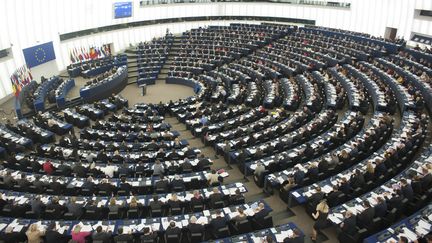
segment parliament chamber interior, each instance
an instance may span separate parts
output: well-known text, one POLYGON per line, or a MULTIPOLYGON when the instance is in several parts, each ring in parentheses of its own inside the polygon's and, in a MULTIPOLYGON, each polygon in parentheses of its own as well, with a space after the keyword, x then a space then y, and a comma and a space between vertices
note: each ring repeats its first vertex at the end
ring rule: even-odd
POLYGON ((432 242, 432 155, 430 114, 432 107, 432 0, 426 0, 140 0, 1 0, 0 6, 0 242, 59 243, 195 243, 199 242, 300 243, 306 242, 383 243, 432 242))

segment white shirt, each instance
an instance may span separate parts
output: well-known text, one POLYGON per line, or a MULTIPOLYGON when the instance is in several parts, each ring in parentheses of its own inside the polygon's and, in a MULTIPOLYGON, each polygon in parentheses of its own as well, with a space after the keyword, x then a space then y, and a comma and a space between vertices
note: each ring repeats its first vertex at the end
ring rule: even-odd
POLYGON ((115 166, 109 165, 111 166, 106 166, 105 168, 101 168, 101 169, 105 174, 107 176, 111 178, 114 176, 114 172, 115 172, 119 169, 115 166))

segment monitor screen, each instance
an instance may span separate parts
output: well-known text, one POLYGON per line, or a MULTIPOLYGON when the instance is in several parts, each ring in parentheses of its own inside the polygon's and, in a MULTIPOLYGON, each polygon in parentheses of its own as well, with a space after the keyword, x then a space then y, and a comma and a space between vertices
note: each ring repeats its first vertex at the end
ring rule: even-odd
POLYGON ((131 17, 132 15, 132 2, 116 2, 118 3, 114 3, 114 17, 115 19, 120 18, 131 17))

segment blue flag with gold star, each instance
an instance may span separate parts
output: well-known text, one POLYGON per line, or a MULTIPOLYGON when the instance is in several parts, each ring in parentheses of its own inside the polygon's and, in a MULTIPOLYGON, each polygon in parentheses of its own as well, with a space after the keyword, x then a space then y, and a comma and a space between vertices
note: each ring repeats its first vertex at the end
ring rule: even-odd
POLYGON ((43 44, 42 44, 24 49, 23 50, 24 57, 27 65, 30 68, 37 66, 50 61, 56 59, 55 53, 54 51, 53 42, 48 42, 43 44))

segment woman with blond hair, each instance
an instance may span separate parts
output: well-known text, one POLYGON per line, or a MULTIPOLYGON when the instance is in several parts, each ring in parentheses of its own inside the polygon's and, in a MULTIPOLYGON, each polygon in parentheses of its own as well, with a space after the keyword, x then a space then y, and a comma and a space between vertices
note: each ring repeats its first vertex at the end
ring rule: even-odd
POLYGON ((316 221, 313 226, 311 238, 314 242, 316 239, 317 235, 317 231, 327 226, 327 220, 329 211, 329 207, 326 200, 322 200, 317 206, 316 208, 316 212, 312 214, 312 216, 316 221))
POLYGON ((119 208, 119 204, 118 206, 117 201, 115 197, 112 197, 109 202, 109 203, 108 207, 110 212, 118 212, 119 208))
POLYGON ((86 237, 90 235, 92 233, 90 232, 85 232, 80 230, 82 229, 81 225, 77 224, 74 228, 71 235, 72 235, 72 240, 76 242, 77 243, 85 243, 86 241, 86 237))
POLYGON ((373 161, 368 161, 366 168, 366 172, 364 177, 365 179, 365 181, 372 181, 374 178, 375 168, 372 162, 373 161))
POLYGON ((27 239, 28 239, 28 243, 39 243, 43 242, 42 237, 43 235, 44 237, 45 232, 40 231, 38 228, 37 224, 31 224, 29 228, 26 233, 27 239))
POLYGON ((136 197, 132 197, 130 202, 129 204, 129 208, 137 208, 139 205, 138 201, 136 197))

